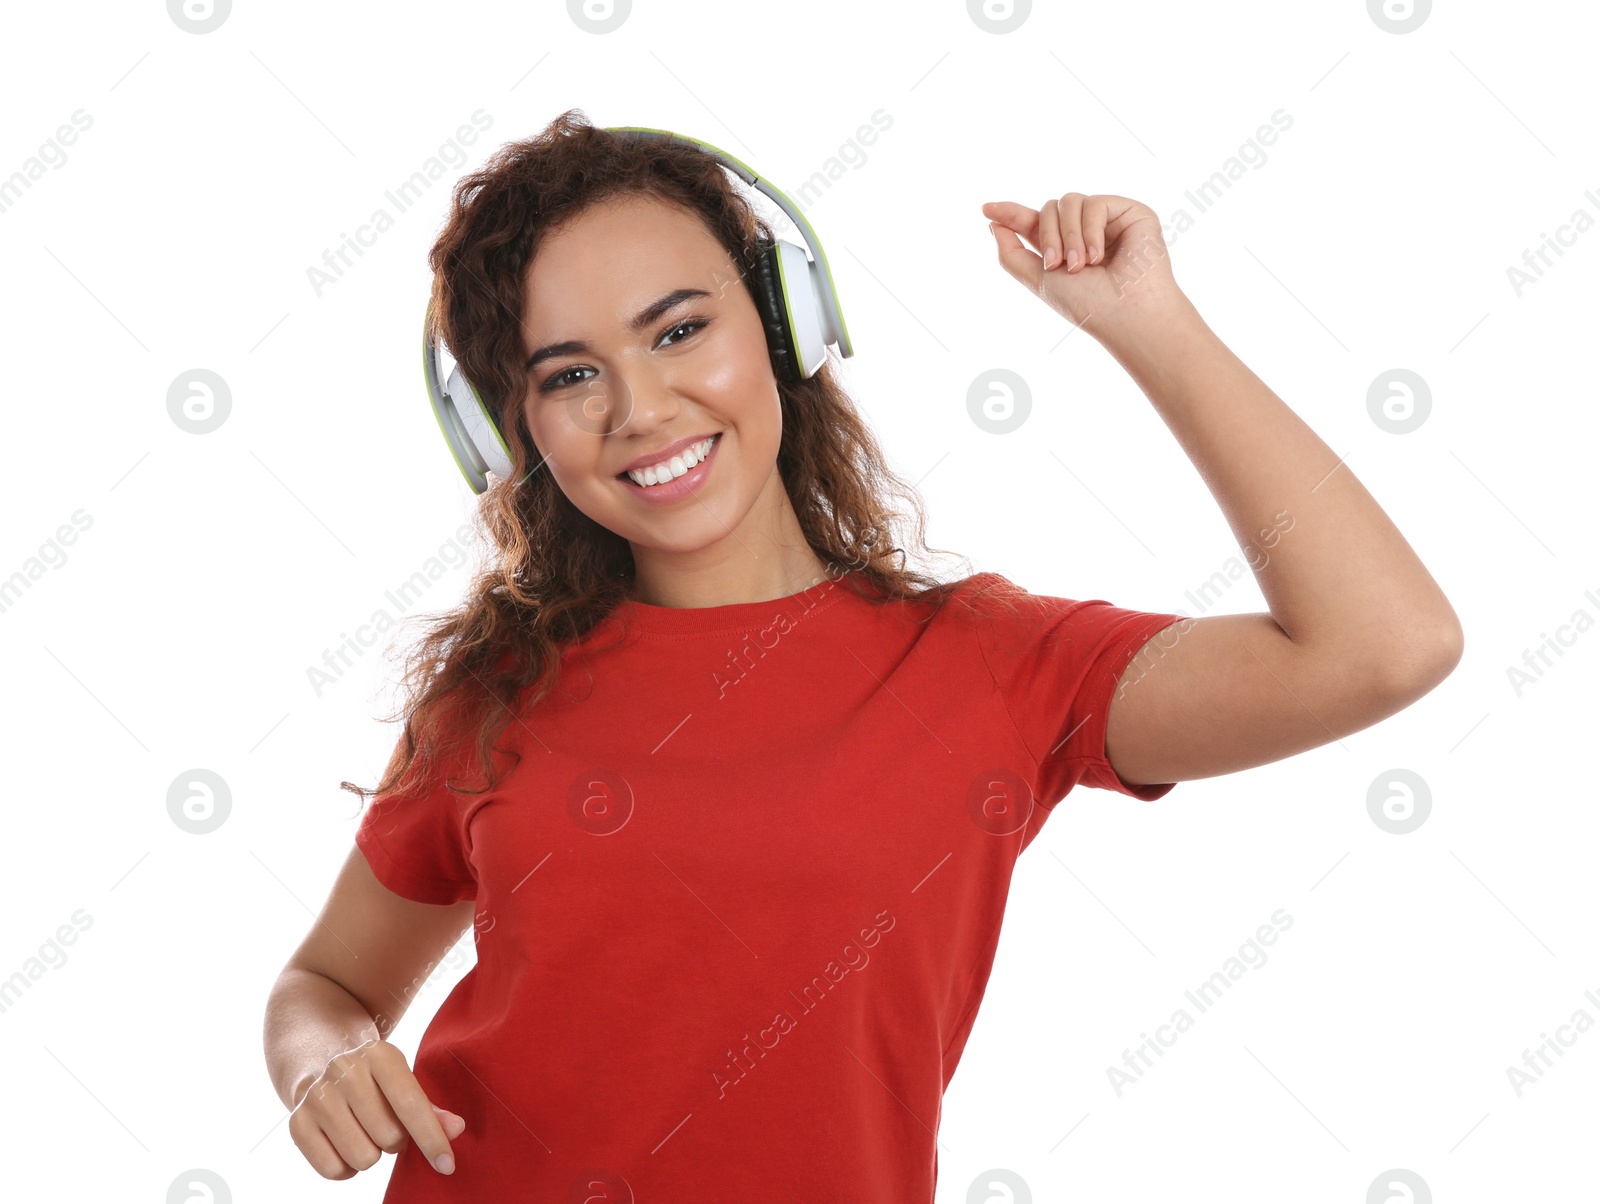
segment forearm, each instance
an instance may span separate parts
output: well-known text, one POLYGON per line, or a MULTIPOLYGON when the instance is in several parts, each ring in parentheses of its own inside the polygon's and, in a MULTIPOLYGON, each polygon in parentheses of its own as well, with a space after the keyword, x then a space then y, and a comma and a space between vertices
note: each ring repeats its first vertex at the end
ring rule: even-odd
POLYGON ((1370 667, 1383 675, 1431 672, 1443 655, 1460 643, 1460 625, 1444 594, 1394 524, 1340 458, 1218 338, 1182 294, 1171 305, 1098 337, 1150 400, 1211 491, 1250 564, 1275 621, 1294 642, 1312 653, 1370 667))
POLYGON ((291 1111, 298 1106, 308 1087, 326 1068, 333 1056, 384 1035, 365 1007, 339 984, 313 971, 288 968, 280 975, 268 999, 264 1028, 264 1045, 269 1074, 278 1096, 291 1111))

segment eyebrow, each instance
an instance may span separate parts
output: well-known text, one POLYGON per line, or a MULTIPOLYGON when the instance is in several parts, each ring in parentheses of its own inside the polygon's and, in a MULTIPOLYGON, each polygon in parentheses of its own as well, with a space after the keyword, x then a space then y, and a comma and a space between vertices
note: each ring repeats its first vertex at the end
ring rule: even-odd
MULTIPOLYGON (((699 288, 679 288, 662 296, 642 309, 629 323, 630 329, 636 334, 651 325, 663 315, 688 299, 712 296, 709 291, 699 288)), ((525 370, 530 370, 546 360, 560 356, 584 354, 592 350, 588 343, 581 340, 569 340, 547 345, 535 351, 525 364, 525 370)))

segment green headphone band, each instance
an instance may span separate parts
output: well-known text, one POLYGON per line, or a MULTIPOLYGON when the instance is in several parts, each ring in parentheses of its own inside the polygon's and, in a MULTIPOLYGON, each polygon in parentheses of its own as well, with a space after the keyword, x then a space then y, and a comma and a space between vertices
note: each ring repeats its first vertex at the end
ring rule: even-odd
MULTIPOLYGON (((675 132, 645 127, 604 127, 608 132, 632 138, 669 140, 697 147, 716 158, 735 175, 773 200, 799 230, 812 253, 809 259, 804 248, 780 237, 762 247, 757 257, 751 291, 760 312, 776 377, 790 384, 811 377, 825 363, 828 344, 835 345, 841 358, 851 357, 853 350, 826 255, 807 218, 784 192, 734 156, 709 143, 675 132)), ((464 478, 477 494, 487 490, 487 472, 509 479, 513 457, 483 396, 455 363, 447 376, 442 369, 441 356, 450 350, 436 335, 430 299, 424 315, 423 350, 425 382, 434 416, 464 478)))

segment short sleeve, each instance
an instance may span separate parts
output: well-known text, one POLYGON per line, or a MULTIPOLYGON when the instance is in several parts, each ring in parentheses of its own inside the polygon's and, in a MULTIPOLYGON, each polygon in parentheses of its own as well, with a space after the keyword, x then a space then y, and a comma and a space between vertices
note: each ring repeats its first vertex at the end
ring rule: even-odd
POLYGON ((458 755, 443 759, 425 784, 410 786, 403 795, 392 791, 374 796, 360 820, 354 839, 378 880, 391 891, 413 901, 445 905, 476 898, 477 880, 471 860, 467 823, 473 811, 488 798, 487 794, 459 794, 444 785, 445 778, 470 785, 481 785, 481 775, 458 755))
POLYGON ((1103 600, 1077 600, 1028 593, 999 574, 985 573, 973 579, 982 591, 977 629, 981 649, 999 698, 1034 762, 1034 800, 1050 809, 1077 784, 1115 791, 1150 802, 1170 793, 1175 783, 1129 785, 1119 777, 1105 755, 1109 707, 1122 675, 1145 643, 1186 616, 1121 608, 1103 600))

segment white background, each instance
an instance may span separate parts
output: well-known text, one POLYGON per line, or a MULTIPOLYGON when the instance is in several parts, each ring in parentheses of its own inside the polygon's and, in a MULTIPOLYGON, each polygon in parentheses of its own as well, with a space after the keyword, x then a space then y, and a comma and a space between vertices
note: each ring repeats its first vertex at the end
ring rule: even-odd
MULTIPOLYGON (((1249 578, 1205 611, 1184 597, 1239 552, 1219 508, 1149 403, 1108 355, 1003 273, 980 204, 1110 191, 1196 220, 1170 247, 1178 282, 1224 341, 1335 449, 1403 531, 1462 617, 1467 651, 1446 683, 1400 715, 1323 748, 1245 773, 1180 784, 1160 803, 1075 791, 1020 862, 992 981, 943 1111, 938 1201, 955 1203, 991 1167, 1021 1175, 1036 1199, 1363 1202, 1382 1171, 1409 1168, 1444 1202, 1592 1198, 1600 1037, 1590 1028, 1519 1098, 1506 1072, 1580 1010, 1600 1019, 1593 885, 1596 789, 1580 752, 1594 732, 1600 569, 1592 532, 1598 232, 1588 229, 1519 297, 1506 271, 1580 209, 1600 218, 1591 69, 1600 24, 1591 5, 1440 4, 1415 32, 1386 33, 1360 3, 1038 5, 1016 33, 987 33, 960 4, 639 3, 614 33, 588 33, 559 3, 403 6, 239 2, 216 31, 196 36, 150 0, 8 10, 0 179, 19 169, 81 108, 93 124, 0 215, 10 395, 0 579, 52 560, 0 613, 7 682, 8 850, 0 975, 28 980, 0 1017, 11 1128, 6 1179, 40 1198, 160 1200, 188 1167, 219 1174, 238 1200, 379 1200, 392 1158, 347 1183, 322 1181, 293 1146, 261 1056, 261 1016, 274 976, 309 927, 351 842, 358 803, 338 782, 375 783, 395 737, 380 649, 317 692, 307 672, 473 518, 474 500, 440 439, 418 376, 426 260, 455 176, 574 105, 594 122, 675 128, 729 149, 786 188, 846 163, 808 215, 828 251, 857 351, 845 375, 902 475, 921 484, 931 542, 1039 592, 1194 615, 1267 609, 1249 578), (1294 920, 1270 953, 1120 1098, 1106 1073, 1282 907, 1294 920), (480 108, 493 127, 333 285, 316 294, 306 273, 480 108), (1028 381, 1034 409, 1022 431, 993 437, 967 417, 967 385, 996 366, 1028 381), (1427 380, 1433 409, 1420 429, 1397 436, 1368 416, 1368 385, 1398 365, 1427 380), (196 436, 168 417, 168 387, 197 366, 227 381, 232 411, 218 430, 196 436), (168 818, 168 787, 197 767, 220 774, 232 796, 226 823, 197 837, 168 818), (1393 836, 1368 816, 1368 787, 1396 767, 1422 776, 1433 807, 1420 829, 1393 836), (1281 108, 1293 126, 1205 213, 1186 198, 1281 108), (1519 694, 1507 670, 1581 612, 1560 660, 1519 694), (879 108, 893 121, 870 148, 848 145, 879 108), (93 519, 71 545, 41 552, 77 511, 93 519), (70 947, 49 944, 77 912, 91 921, 70 947)), ((470 936, 395 1036, 407 1052, 471 956, 470 936)), ((461 566, 432 586, 426 609, 451 606, 467 581, 461 566)))

